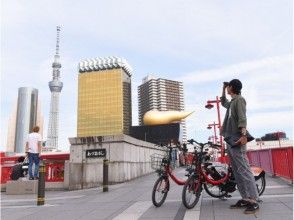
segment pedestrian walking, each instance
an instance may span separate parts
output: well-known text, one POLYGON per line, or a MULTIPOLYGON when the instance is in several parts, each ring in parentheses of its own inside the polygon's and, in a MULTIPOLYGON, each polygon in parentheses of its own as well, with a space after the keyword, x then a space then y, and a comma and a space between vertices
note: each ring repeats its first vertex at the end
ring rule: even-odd
POLYGON ((222 106, 227 109, 221 132, 221 135, 225 138, 230 137, 241 131, 241 138, 236 142, 237 146, 232 146, 227 143, 227 150, 231 163, 236 182, 242 199, 235 204, 230 206, 233 208, 246 208, 244 212, 245 214, 249 214, 254 213, 259 209, 258 200, 258 194, 257 189, 255 184, 255 180, 250 167, 246 153, 247 133, 246 100, 241 95, 242 84, 240 80, 234 79, 229 82, 224 82, 223 88, 222 97, 220 98, 222 106), (226 91, 232 97, 230 102, 226 97, 226 91))
POLYGON ((40 160, 41 146, 42 138, 40 134, 38 133, 40 129, 38 126, 36 126, 32 129, 32 133, 29 134, 28 137, 26 144, 26 153, 28 154, 29 164, 29 180, 38 179, 39 164, 40 160), (34 173, 32 169, 34 163, 35 166, 34 173))

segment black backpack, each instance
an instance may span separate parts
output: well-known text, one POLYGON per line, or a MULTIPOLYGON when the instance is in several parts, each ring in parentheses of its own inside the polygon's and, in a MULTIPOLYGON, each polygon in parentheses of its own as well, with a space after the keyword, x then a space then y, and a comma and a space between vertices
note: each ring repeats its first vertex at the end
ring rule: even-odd
POLYGON ((17 180, 21 177, 24 177, 22 166, 24 164, 17 164, 12 167, 12 171, 10 177, 11 180, 17 180))

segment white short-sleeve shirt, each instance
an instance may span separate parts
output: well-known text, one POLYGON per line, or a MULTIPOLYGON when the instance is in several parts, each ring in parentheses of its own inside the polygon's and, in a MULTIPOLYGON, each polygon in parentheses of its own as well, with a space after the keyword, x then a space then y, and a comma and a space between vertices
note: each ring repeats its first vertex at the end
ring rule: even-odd
POLYGON ((41 153, 39 152, 38 151, 38 144, 39 140, 41 143, 42 139, 42 138, 40 134, 38 133, 32 132, 34 133, 30 133, 28 136, 27 143, 28 141, 28 148, 29 146, 28 152, 33 153, 41 153))

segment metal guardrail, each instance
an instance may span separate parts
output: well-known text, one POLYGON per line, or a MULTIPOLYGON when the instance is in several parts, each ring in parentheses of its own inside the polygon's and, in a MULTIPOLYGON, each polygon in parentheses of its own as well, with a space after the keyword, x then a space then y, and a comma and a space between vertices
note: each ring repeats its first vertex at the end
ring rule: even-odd
MULTIPOLYGON (((69 160, 69 153, 64 153, 62 154, 55 154, 41 155, 41 159, 45 165, 45 181, 48 182, 63 182, 64 180, 64 166, 65 160, 69 160)), ((24 156, 25 155, 11 156, 6 156, 2 151, 0 155, 1 163, 1 177, 0 182, 1 184, 5 184, 9 179, 10 181, 10 176, 12 169, 16 162, 18 157, 20 156, 24 156)))
MULTIPOLYGON (((283 177, 288 179, 293 182, 293 146, 287 147, 265 149, 251 150, 247 152, 248 158, 251 165, 257 166, 262 168, 269 174, 283 177)), ((54 155, 42 155, 41 158, 45 164, 46 173, 45 180, 47 182, 64 182, 64 162, 69 159, 69 154, 58 155, 54 155)), ((19 156, 5 157, 5 154, 1 153, 1 178, 0 183, 5 184, 10 178, 11 170, 16 161, 19 156)), ((186 164, 190 164, 192 161, 193 155, 187 152, 185 159, 186 164)), ((180 160, 183 160, 182 155, 180 155, 180 160)))
POLYGON ((268 173, 272 175, 280 176, 288 179, 292 181, 293 183, 293 147, 284 147, 280 148, 276 148, 259 150, 248 151, 247 155, 248 155, 249 160, 250 164, 261 167, 268 173))

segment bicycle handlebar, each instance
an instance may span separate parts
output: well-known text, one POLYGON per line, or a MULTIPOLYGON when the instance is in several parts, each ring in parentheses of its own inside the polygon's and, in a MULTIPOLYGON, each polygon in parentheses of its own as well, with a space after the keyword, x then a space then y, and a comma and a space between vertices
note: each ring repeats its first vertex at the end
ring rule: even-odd
POLYGON ((223 146, 216 144, 211 143, 213 142, 201 143, 200 143, 194 140, 195 139, 191 139, 186 141, 191 144, 195 143, 202 147, 202 149, 205 145, 209 145, 209 147, 216 149, 218 149, 222 147, 223 146))

